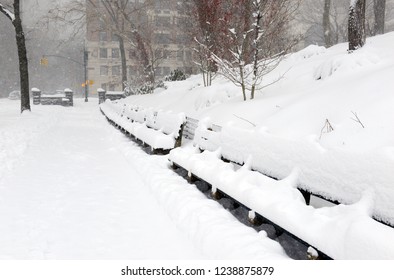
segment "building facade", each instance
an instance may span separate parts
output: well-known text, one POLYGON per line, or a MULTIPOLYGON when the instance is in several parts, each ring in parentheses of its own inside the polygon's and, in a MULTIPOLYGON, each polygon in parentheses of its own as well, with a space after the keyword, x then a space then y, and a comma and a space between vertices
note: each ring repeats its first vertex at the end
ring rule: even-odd
POLYGON ((95 0, 87 2, 87 33, 86 37, 87 63, 87 77, 91 81, 90 90, 91 94, 95 93, 99 87, 110 91, 121 91, 125 88, 122 82, 122 75, 121 52, 119 40, 116 34, 119 30, 119 26, 122 25, 122 36, 124 43, 125 54, 127 69, 127 82, 137 84, 142 82, 147 71, 147 65, 143 65, 141 58, 141 51, 135 40, 135 29, 142 40, 145 48, 144 52, 149 62, 149 68, 156 82, 168 75, 174 70, 178 69, 188 74, 194 72, 193 63, 191 41, 185 30, 188 18, 186 14, 182 9, 182 2, 175 0, 132 0, 127 8, 110 15, 106 5, 110 5, 115 1, 95 0), (124 13, 128 15, 126 20, 124 13))

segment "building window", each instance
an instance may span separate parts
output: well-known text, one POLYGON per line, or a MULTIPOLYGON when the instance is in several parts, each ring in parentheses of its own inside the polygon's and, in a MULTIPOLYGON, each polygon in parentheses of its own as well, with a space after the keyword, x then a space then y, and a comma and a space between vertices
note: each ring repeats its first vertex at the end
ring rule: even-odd
POLYGON ((112 51, 112 58, 119 58, 120 57, 120 53, 119 48, 113 48, 112 51))
POLYGON ((155 9, 157 10, 168 9, 170 6, 170 1, 168 0, 156 0, 155 3, 155 9))
POLYGON ((177 43, 177 44, 181 44, 182 45, 187 43, 188 41, 188 36, 186 35, 177 35, 176 39, 177 43))
POLYGON ((177 53, 177 60, 179 61, 183 61, 183 57, 184 53, 183 50, 178 50, 177 53))
POLYGON ((112 75, 115 76, 120 76, 120 66, 112 66, 112 75))
POLYGON ((155 37, 155 43, 160 44, 170 44, 171 42, 171 38, 170 34, 156 34, 155 37))
POLYGON ((161 27, 170 27, 171 23, 171 18, 168 16, 156 16, 155 19, 156 26, 161 27))
POLYGON ((100 42, 104 42, 107 41, 107 32, 100 32, 99 35, 99 40, 100 42))
POLYGON ((102 65, 101 67, 100 65, 100 76, 108 76, 108 66, 106 66, 102 65))
POLYGON ((163 59, 170 59, 171 57, 171 52, 168 50, 163 50, 163 59))
POLYGON ((115 84, 110 84, 109 87, 109 91, 114 91, 115 89, 115 84))
POLYGON ((192 59, 192 55, 191 51, 187 50, 186 52, 185 50, 186 59, 187 61, 191 61, 192 59))
POLYGON ((107 49, 105 48, 100 48, 100 58, 107 58, 108 56, 107 49))

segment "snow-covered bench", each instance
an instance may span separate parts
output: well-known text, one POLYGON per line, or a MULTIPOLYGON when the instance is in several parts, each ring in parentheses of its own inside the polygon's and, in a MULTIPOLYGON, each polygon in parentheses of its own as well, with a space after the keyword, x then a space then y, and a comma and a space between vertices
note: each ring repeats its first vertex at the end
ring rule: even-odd
MULTIPOLYGON (((219 131, 201 121, 195 135, 193 147, 183 147, 175 149, 170 152, 169 159, 172 163, 187 170, 190 177, 198 177, 211 185, 213 192, 220 191, 236 200, 250 210, 250 218, 257 214, 261 216, 320 251, 334 259, 394 259, 394 243, 389 241, 394 239, 394 229, 371 218, 376 211, 376 193, 374 189, 368 189, 361 191, 359 198, 349 203, 319 208, 315 208, 306 204, 304 198, 297 188, 305 181, 305 172, 302 166, 292 166, 291 159, 294 155, 294 146, 286 146, 284 142, 277 139, 263 139, 270 136, 260 131, 240 129, 233 127, 224 127, 219 131), (278 168, 283 168, 288 173, 284 176, 278 176, 278 168), (223 158, 239 163, 243 167, 236 167, 233 163, 222 161, 223 158), (271 179, 273 177, 282 179, 281 180, 271 179)), ((319 185, 314 188, 310 187, 305 189, 321 193, 330 178, 324 178, 325 171, 320 169, 322 176, 319 185)), ((296 143, 297 149, 301 149, 305 152, 305 156, 313 156, 311 149, 307 144, 296 143)), ((346 196, 343 192, 348 191, 351 186, 335 196, 339 199, 346 196)), ((321 165, 315 167, 321 169, 321 165)))
POLYGON ((166 152, 181 145, 182 131, 185 120, 185 115, 181 113, 176 114, 171 112, 157 111, 150 109, 146 109, 107 100, 107 101, 99 106, 106 117, 123 130, 137 139, 150 146, 153 153, 154 152, 159 151, 166 152))

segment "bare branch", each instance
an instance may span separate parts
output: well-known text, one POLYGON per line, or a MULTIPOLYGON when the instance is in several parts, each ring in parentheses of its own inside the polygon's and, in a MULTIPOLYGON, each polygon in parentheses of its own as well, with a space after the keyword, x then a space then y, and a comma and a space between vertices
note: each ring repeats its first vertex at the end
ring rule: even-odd
POLYGON ((256 124, 255 124, 250 121, 246 119, 241 117, 234 114, 233 113, 234 116, 242 120, 247 122, 253 126, 256 127, 256 124))
POLYGON ((14 22, 15 18, 15 17, 14 13, 13 13, 7 9, 1 4, 0 5, 0 12, 1 12, 11 20, 11 22, 14 22))
POLYGON ((352 113, 355 117, 356 118, 351 118, 352 120, 358 123, 363 127, 361 128, 365 128, 364 124, 362 123, 357 114, 357 113, 352 111, 352 113))
POLYGON ((334 131, 334 129, 332 125, 331 124, 327 118, 325 122, 325 123, 322 129, 321 130, 320 136, 319 138, 320 140, 324 132, 325 133, 329 133, 333 131, 334 131))

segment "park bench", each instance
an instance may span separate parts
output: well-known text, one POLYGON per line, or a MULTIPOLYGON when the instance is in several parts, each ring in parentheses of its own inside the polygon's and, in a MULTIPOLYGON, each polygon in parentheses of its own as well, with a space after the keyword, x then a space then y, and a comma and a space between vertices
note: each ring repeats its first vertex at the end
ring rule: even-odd
POLYGON ((128 134, 133 136, 144 144, 149 145, 151 148, 152 153, 160 152, 162 153, 166 153, 170 150, 181 145, 182 132, 185 121, 185 115, 182 113, 176 113, 161 111, 156 111, 152 109, 147 109, 140 107, 125 104, 108 100, 99 106, 104 115, 116 126, 128 134))
POLYGON ((338 259, 358 259, 362 258, 371 259, 378 258, 384 255, 389 259, 394 258, 394 243, 390 242, 394 237, 394 229, 372 218, 376 206, 373 192, 365 191, 360 194, 361 199, 350 203, 318 208, 308 205, 309 196, 304 193, 311 194, 315 193, 321 196, 330 198, 343 199, 340 194, 328 194, 324 186, 330 178, 321 178, 321 185, 312 186, 304 184, 309 181, 305 177, 304 170, 300 170, 297 166, 291 166, 291 162, 282 161, 279 154, 276 164, 275 157, 277 148, 290 155, 292 147, 287 150, 284 142, 277 139, 263 140, 262 137, 269 137, 266 133, 252 129, 241 129, 230 126, 223 127, 213 126, 201 121, 194 135, 193 146, 180 147, 172 150, 169 155, 169 161, 176 167, 184 168, 188 173, 188 177, 190 181, 197 179, 207 182, 211 187, 213 197, 220 195, 228 196, 249 210, 249 219, 253 221, 257 217, 261 218, 313 248, 309 253, 313 256, 338 259), (286 175, 276 173, 281 166, 286 171, 286 175), (263 163, 275 164, 275 172, 263 163))

